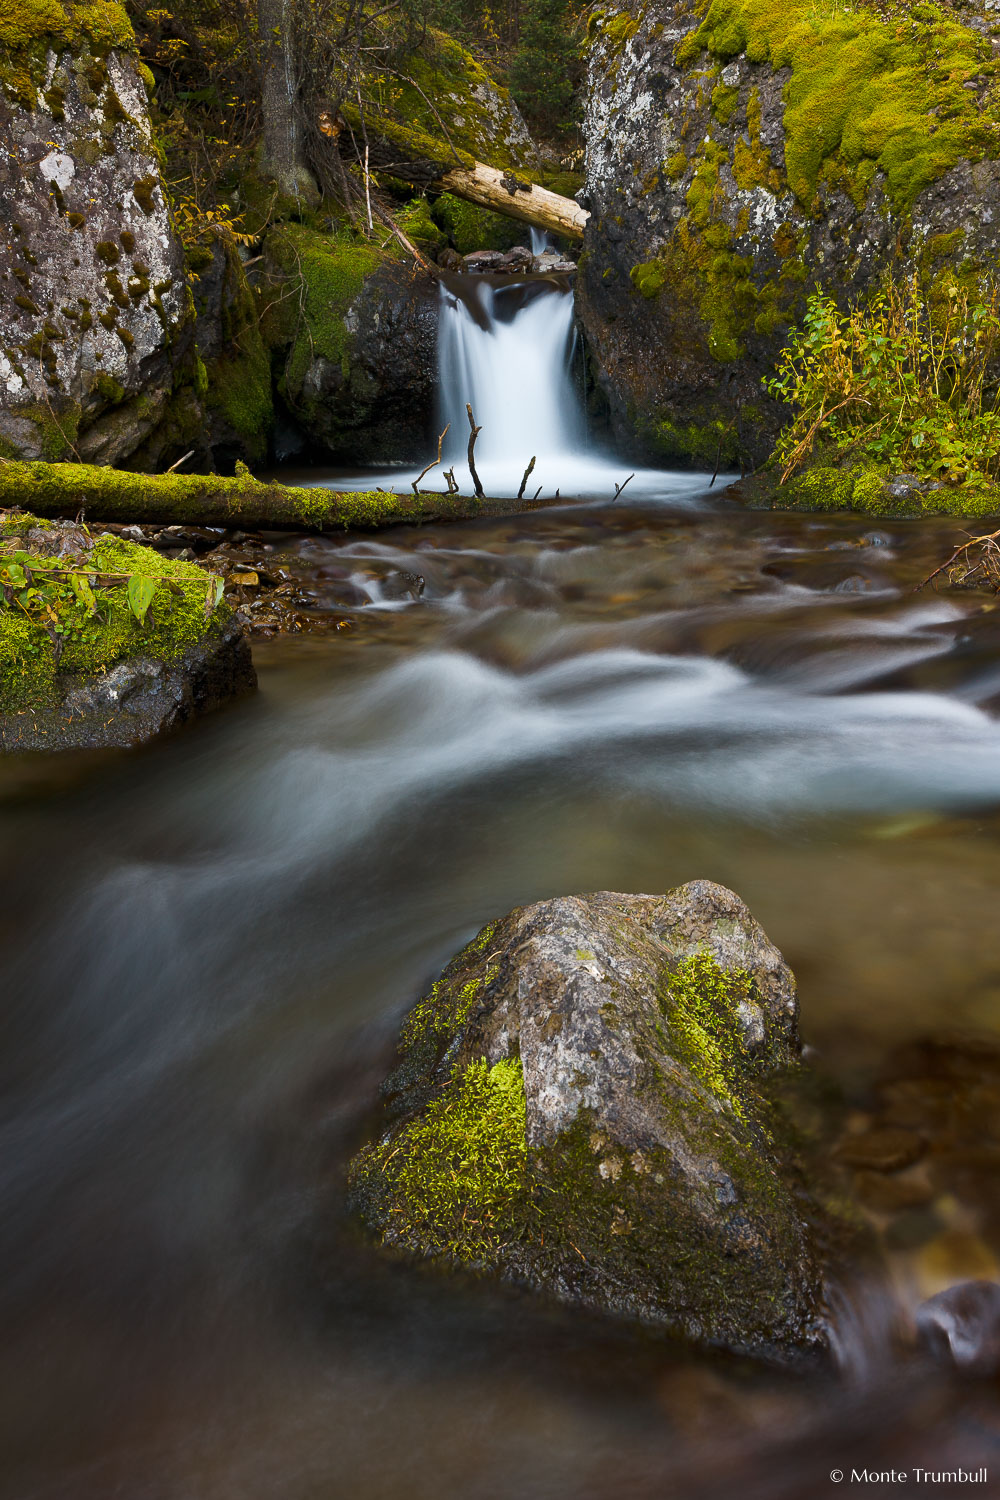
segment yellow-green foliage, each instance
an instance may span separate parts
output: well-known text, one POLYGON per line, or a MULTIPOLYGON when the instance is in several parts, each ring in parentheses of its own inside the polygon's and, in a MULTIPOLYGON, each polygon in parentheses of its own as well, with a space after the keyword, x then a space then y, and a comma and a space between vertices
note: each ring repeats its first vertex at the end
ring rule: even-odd
MULTIPOLYGON (((80 563, 67 561, 65 565, 97 580, 135 574, 149 580, 152 601, 141 625, 129 599, 127 578, 111 587, 63 589, 40 610, 19 602, 16 594, 0 605, 0 710, 9 711, 28 705, 42 706, 55 692, 58 675, 93 676, 139 653, 163 660, 175 659, 231 615, 227 605, 212 603, 211 618, 205 605, 211 581, 204 571, 188 562, 167 560, 150 549, 104 534, 80 563), (61 653, 56 661, 56 639, 61 653)), ((5 528, 5 551, 19 548, 18 540, 5 528)), ((37 524, 33 516, 17 518, 21 530, 37 524)))
POLYGON ((515 1233, 515 1210, 524 1187, 526 1156, 524 1079, 520 1059, 502 1060, 491 1067, 484 1058, 455 1070, 445 1087, 423 1114, 395 1135, 362 1152, 352 1165, 351 1180, 359 1183, 379 1172, 387 1182, 389 1206, 383 1230, 388 1239, 426 1254, 445 1254, 461 1260, 476 1261, 500 1248, 515 1233))
POLYGON ((817 447, 823 455, 840 454, 845 463, 859 461, 947 482, 995 483, 1000 475, 1000 407, 995 388, 996 361, 1000 353, 1000 285, 986 276, 971 291, 949 278, 925 288, 916 274, 903 283, 889 281, 865 304, 842 314, 833 301, 818 291, 809 299, 804 319, 780 357, 776 375, 766 384, 771 393, 789 404, 795 414, 779 439, 776 454, 785 479, 809 460, 817 447))
POLYGON ((58 52, 85 42, 95 53, 102 55, 113 48, 135 50, 135 36, 125 8, 115 0, 6 0, 0 12, 0 83, 28 108, 34 105, 38 86, 44 78, 46 54, 51 50, 58 52))
POLYGON ((749 61, 792 69, 785 95, 785 158, 789 185, 803 204, 810 206, 825 167, 855 172, 873 163, 886 174, 889 195, 896 209, 906 211, 920 191, 960 159, 1000 154, 1000 127, 996 107, 984 112, 962 84, 975 77, 996 77, 989 41, 954 19, 942 6, 924 3, 885 19, 866 6, 806 0, 709 0, 701 25, 678 48, 678 61, 691 63, 703 49, 724 61, 745 52, 749 61))
POLYGON ((738 1021, 737 1007, 752 997, 754 982, 749 972, 738 969, 722 969, 710 953, 702 951, 681 962, 669 980, 665 990, 664 1007, 670 1031, 671 1050, 708 1089, 717 1098, 742 1118, 743 1112, 738 1095, 738 1080, 746 1073, 748 1062, 738 1021))

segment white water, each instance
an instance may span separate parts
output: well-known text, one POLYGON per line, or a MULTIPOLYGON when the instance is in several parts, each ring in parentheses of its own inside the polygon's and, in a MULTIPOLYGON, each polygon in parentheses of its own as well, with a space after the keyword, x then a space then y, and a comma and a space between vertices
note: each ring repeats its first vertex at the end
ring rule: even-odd
MULTIPOLYGON (((544 282, 463 275, 460 295, 441 283, 438 341, 439 431, 450 423, 444 445, 442 468, 431 468, 420 488, 444 491, 442 472, 452 466, 461 492, 472 493, 467 458, 469 427, 466 405, 471 405, 480 430, 475 449, 475 464, 487 496, 516 496, 531 457, 536 460, 525 491, 529 495, 603 501, 615 498, 615 486, 628 480, 627 497, 660 500, 685 507, 709 488, 706 474, 641 468, 599 450, 588 437, 582 399, 582 360, 575 328, 573 292, 544 282)), ((420 471, 397 470, 295 478, 297 483, 333 484, 339 488, 380 487, 405 490, 420 471)), ((545 248, 545 238, 532 230, 532 248, 535 255, 545 248)), ((435 456, 430 442, 427 460, 435 456)))
POLYGON ((531 457, 536 459, 525 493, 548 497, 613 498, 616 487, 634 473, 628 487, 632 494, 680 501, 706 490, 705 476, 634 468, 594 450, 588 440, 580 390, 581 371, 572 292, 543 285, 517 310, 526 293, 524 283, 498 284, 486 278, 468 278, 467 301, 442 285, 438 343, 439 397, 442 427, 450 423, 445 445, 445 468, 454 463, 456 478, 463 487, 468 480, 467 453, 469 429, 466 405, 470 404, 481 429, 475 449, 476 466, 487 495, 516 495, 531 457), (478 318, 468 302, 476 302, 478 318))

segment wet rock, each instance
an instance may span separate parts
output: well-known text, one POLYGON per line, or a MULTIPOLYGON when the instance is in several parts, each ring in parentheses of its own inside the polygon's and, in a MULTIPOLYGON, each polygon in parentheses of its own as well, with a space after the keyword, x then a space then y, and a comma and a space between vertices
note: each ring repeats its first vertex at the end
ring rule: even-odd
POLYGON ((951 1363, 965 1374, 990 1375, 1000 1372, 1000 1284, 986 1280, 975 1280, 953 1286, 924 1302, 918 1310, 916 1321, 919 1336, 931 1353, 942 1362, 951 1363))
POLYGON ((459 252, 450 246, 446 246, 438 253, 437 264, 443 269, 451 271, 461 271, 464 265, 463 258, 459 252))
POLYGON ((794 976, 738 896, 711 882, 696 881, 663 897, 605 893, 540 902, 487 926, 452 962, 403 1023, 399 1065, 384 1086, 385 1118, 379 1138, 356 1156, 350 1172, 352 1202, 382 1243, 399 1251, 465 1265, 546 1291, 564 1301, 668 1326, 690 1337, 758 1351, 800 1349, 816 1345, 819 1272, 789 1156, 777 1145, 782 1133, 767 1097, 768 1080, 799 1058, 794 976))
POLYGON ((576 271, 577 267, 575 262, 556 251, 547 250, 533 258, 531 269, 537 273, 563 273, 568 274, 576 271))
POLYGON ((533 266, 533 257, 531 251, 523 246, 515 246, 502 257, 497 269, 506 272, 521 272, 531 270, 533 266))
POLYGON ((492 271, 500 268, 504 260, 504 255, 501 251, 483 249, 468 253, 462 258, 465 269, 474 272, 492 271))
POLYGON ((383 598, 387 600, 398 600, 406 598, 417 599, 424 593, 425 581, 421 575, 412 572, 400 570, 387 575, 382 582, 381 589, 383 598))
MULTIPOLYGON (((917 272, 923 255, 933 254, 935 275, 947 275, 969 258, 993 266, 1000 248, 1000 162, 976 160, 978 132, 995 128, 995 110, 955 99, 934 74, 931 19, 912 18, 927 41, 927 73, 915 79, 897 62, 903 44, 891 21, 864 7, 852 7, 852 25, 818 22, 813 40, 797 49, 781 7, 676 5, 673 0, 610 0, 589 25, 585 195, 591 211, 576 291, 589 357, 616 436, 633 454, 639 441, 652 459, 693 459, 706 467, 753 468, 766 459, 786 412, 760 385, 817 284, 842 306, 860 304, 890 269, 901 278, 917 272), (955 154, 932 153, 929 136, 907 130, 903 92, 927 88, 955 133, 955 154), (868 89, 880 94, 887 132, 862 138, 868 89), (829 62, 829 72, 808 76, 817 48, 829 62), (873 74, 855 71, 848 58, 873 57, 873 74), (817 135, 819 118, 840 120, 844 128, 817 135), (855 32, 856 17, 871 18, 855 32)), ((991 0, 971 0, 949 14, 950 36, 972 65, 983 43, 972 26, 997 22, 991 0)))

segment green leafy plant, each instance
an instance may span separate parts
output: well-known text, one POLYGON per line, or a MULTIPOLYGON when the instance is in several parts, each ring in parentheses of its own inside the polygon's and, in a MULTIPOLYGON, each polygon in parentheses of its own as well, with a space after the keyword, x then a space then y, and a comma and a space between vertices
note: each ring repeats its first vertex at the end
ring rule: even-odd
POLYGON ((952 483, 995 480, 1000 472, 1000 409, 995 382, 1000 345, 1000 287, 993 278, 982 281, 974 294, 957 283, 926 292, 916 274, 903 282, 890 281, 866 305, 841 313, 833 299, 818 291, 809 299, 803 321, 782 353, 775 376, 764 383, 770 393, 792 406, 796 413, 775 446, 783 483, 819 449, 842 459, 952 483))
MULTIPOLYGON (((18 613, 32 624, 44 628, 52 640, 57 662, 66 637, 83 629, 89 620, 102 621, 99 592, 125 587, 128 606, 141 627, 147 624, 155 597, 162 586, 169 596, 184 597, 185 587, 166 574, 114 573, 68 565, 65 560, 17 550, 0 555, 0 609, 18 613)), ((223 598, 224 580, 216 575, 207 575, 204 606, 206 618, 210 617, 223 598)))

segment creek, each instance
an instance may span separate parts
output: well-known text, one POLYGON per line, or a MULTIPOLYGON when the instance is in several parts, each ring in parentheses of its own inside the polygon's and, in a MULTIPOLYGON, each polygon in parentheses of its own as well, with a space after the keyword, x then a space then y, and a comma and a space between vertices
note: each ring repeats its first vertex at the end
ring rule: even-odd
POLYGON ((955 523, 742 513, 696 476, 657 475, 623 494, 503 519, 363 536, 265 537, 260 556, 289 575, 316 631, 255 642, 261 694, 137 755, 2 764, 3 1088, 0 1104, 0 1490, 18 1500, 314 1500, 595 1500, 824 1494, 832 1468, 1000 1465, 995 1399, 912 1356, 894 1330, 918 1296, 967 1274, 994 1274, 1000 1246, 995 1187, 1000 1141, 942 1153, 946 1178, 891 1242, 888 1272, 873 1260, 844 1272, 832 1308, 836 1357, 827 1369, 776 1371, 546 1304, 525 1294, 382 1261, 343 1218, 341 1165, 360 1137, 403 1010, 478 925, 522 902, 589 889, 655 892, 703 876, 738 890, 797 972, 805 1038, 835 1127, 869 1111, 879 1071, 941 1033, 978 1038, 963 1076, 1000 1134, 993 1043, 1000 1043, 1000 975, 994 926, 1000 869, 1000 616, 985 596, 911 589, 947 553, 955 523))

